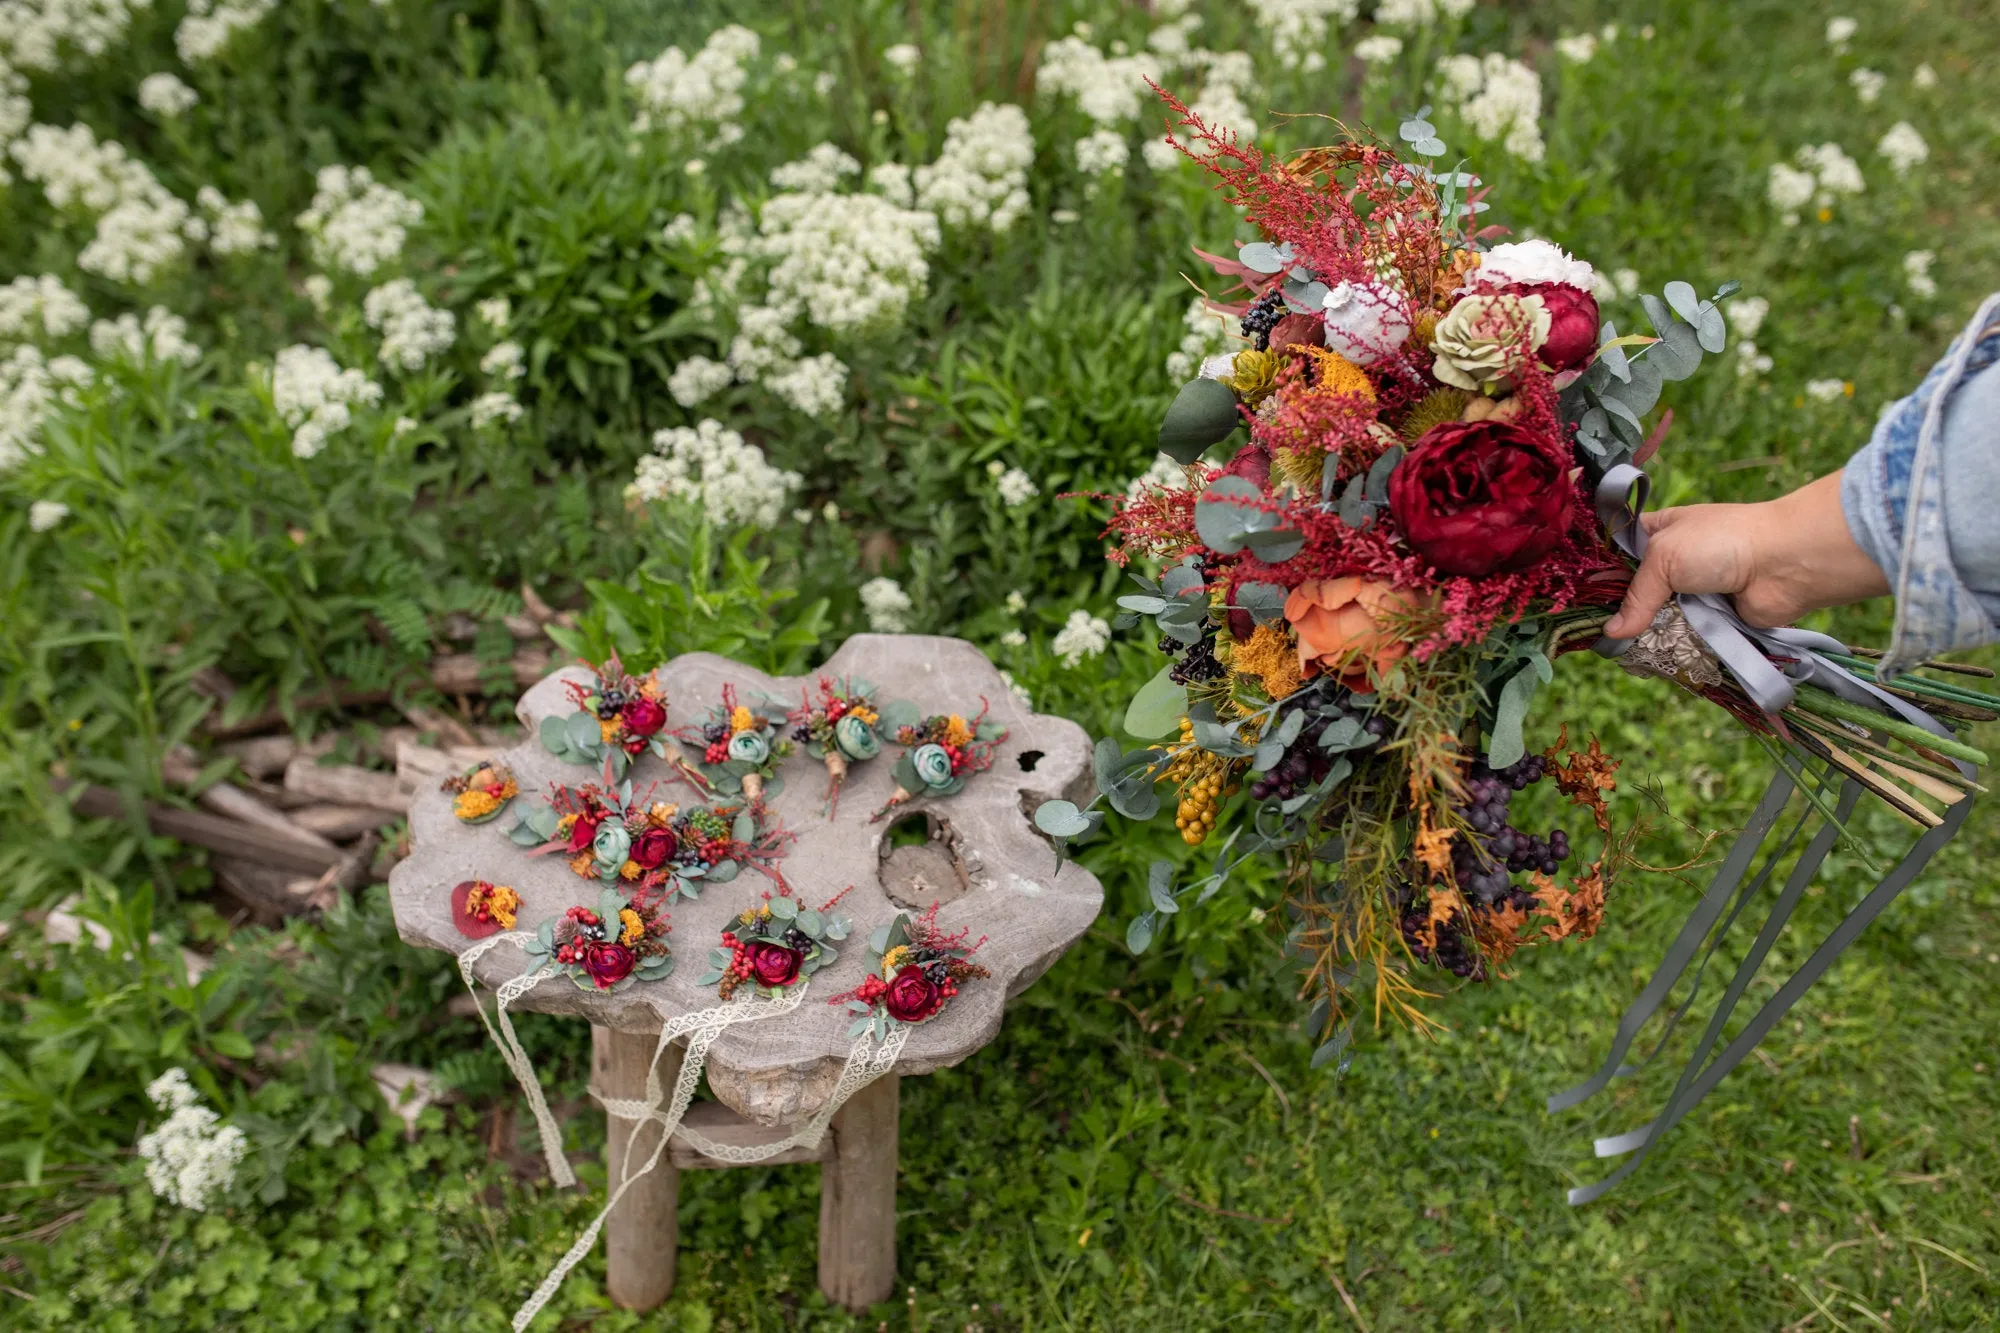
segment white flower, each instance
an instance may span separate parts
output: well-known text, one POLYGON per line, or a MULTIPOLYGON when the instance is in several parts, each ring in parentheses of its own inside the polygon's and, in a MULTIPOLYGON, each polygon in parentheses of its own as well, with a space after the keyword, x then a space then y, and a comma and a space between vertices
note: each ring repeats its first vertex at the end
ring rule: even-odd
POLYGON ((1584 64, 1592 60, 1597 52, 1599 41, 1596 35, 1589 33, 1582 33, 1560 38, 1555 42, 1555 49, 1562 58, 1574 64, 1584 64))
POLYGON ((1770 168, 1766 199, 1783 214, 1782 219, 1787 226, 1797 225, 1798 211, 1810 202, 1817 188, 1817 182, 1811 172, 1800 170, 1784 163, 1773 163, 1770 168))
POLYGON ((1429 26, 1440 16, 1454 20, 1464 17, 1474 6, 1477 0, 1382 0, 1375 10, 1374 21, 1378 24, 1394 24, 1413 27, 1429 26))
POLYGON ((409 371, 420 369, 433 357, 449 349, 455 340, 455 317, 451 312, 431 307, 416 289, 412 280, 404 276, 374 288, 364 297, 363 312, 366 324, 383 332, 378 356, 386 366, 409 371))
POLYGON ((858 161, 829 142, 822 142, 809 151, 805 159, 776 167, 770 174, 771 183, 779 189, 829 193, 837 189, 843 177, 859 174, 860 168, 858 161))
POLYGON ((1927 144, 1915 127, 1906 121, 1898 121, 1883 137, 1877 147, 1878 154, 1888 159, 1893 170, 1900 176, 1905 175, 1914 167, 1927 161, 1929 152, 1927 144))
POLYGON ((1111 637, 1110 626, 1106 621, 1081 608, 1071 612, 1064 625, 1051 642, 1051 648, 1067 667, 1076 667, 1084 658, 1098 656, 1108 647, 1111 637))
POLYGON ((669 245, 683 245, 695 239, 698 233, 698 222, 692 214, 683 212, 676 215, 667 223, 662 232, 662 240, 669 245))
POLYGON ((830 71, 822 71, 815 76, 813 85, 816 95, 822 99, 827 98, 838 84, 838 77, 830 71))
POLYGON ((197 193, 197 204, 207 219, 208 239, 211 252, 220 255, 238 254, 276 246, 276 236, 264 228, 260 208, 253 199, 232 203, 213 186, 202 186, 197 193))
POLYGON ((746 382, 755 382, 767 373, 787 369, 803 348, 801 343, 786 327, 793 315, 787 309, 770 306, 747 306, 738 311, 739 332, 732 341, 728 354, 728 363, 737 378, 746 382))
POLYGON ((1860 101, 1864 104, 1872 104, 1877 100, 1887 83, 1887 76, 1878 71, 1865 68, 1858 68, 1849 75, 1849 83, 1855 89, 1860 101))
POLYGON ((1127 496, 1137 499, 1151 489, 1187 489, 1188 484, 1185 467, 1162 452, 1155 459, 1147 471, 1134 479, 1127 485, 1127 496))
POLYGON ((1819 187, 1816 199, 1823 204, 1838 195, 1856 195, 1863 192, 1865 184, 1857 164, 1833 142, 1799 149, 1797 159, 1801 165, 1813 170, 1819 187))
POLYGON ((274 410, 285 423, 295 428, 292 449, 297 458, 311 458, 321 451, 328 436, 345 428, 350 422, 352 405, 375 406, 381 402, 382 388, 357 370, 341 368, 324 348, 296 345, 280 350, 273 365, 271 384, 274 410))
POLYGON ((1495 52, 1482 57, 1465 54, 1450 55, 1438 64, 1440 100, 1453 108, 1475 137, 1499 143, 1509 152, 1527 162, 1541 162, 1545 149, 1538 125, 1542 102, 1539 76, 1528 65, 1495 52))
POLYGON ((1912 73, 1912 85, 1919 90, 1928 90, 1937 86, 1939 80, 1936 70, 1928 63, 1921 63, 1912 73))
POLYGON ((1728 303, 1725 309, 1727 323, 1741 338, 1753 338, 1760 330, 1769 312, 1769 300, 1763 297, 1738 298, 1728 303))
POLYGON ((1319 55, 1328 38, 1330 28, 1354 20, 1359 8, 1358 0, 1246 0, 1253 19, 1266 34, 1281 65, 1288 69, 1300 69, 1310 55, 1319 55))
POLYGON ((1928 250, 1918 250, 1907 253, 1902 262, 1907 284, 1915 295, 1924 299, 1930 299, 1936 296, 1938 288, 1936 281, 1930 274, 1931 267, 1935 260, 1935 252, 1928 250))
POLYGON ((909 74, 915 70, 922 58, 919 48, 909 43, 899 43, 886 48, 881 54, 887 64, 903 74, 909 74))
POLYGON ((1844 52, 1847 46, 1858 30, 1858 21, 1850 17, 1836 17, 1828 20, 1825 29, 1825 40, 1837 52, 1844 52))
POLYGON ((333 280, 326 275, 315 273, 303 279, 302 290, 316 311, 324 315, 327 311, 334 288, 333 280))
POLYGON ((202 239, 207 225, 192 215, 186 203, 165 190, 145 165, 130 158, 118 142, 98 142, 89 127, 78 124, 64 130, 44 125, 33 126, 8 148, 28 179, 40 183, 52 207, 99 213, 95 236, 78 257, 78 267, 116 281, 145 284, 182 255, 187 238, 202 239))
POLYGON ((275 0, 189 0, 185 16, 174 32, 176 48, 184 63, 193 64, 213 57, 221 51, 235 31, 256 25, 268 11, 275 7, 275 0))
POLYGON ((1499 244, 1480 256, 1479 264, 1468 280, 1469 287, 1521 284, 1562 284, 1586 291, 1590 290, 1594 273, 1593 266, 1568 254, 1552 241, 1536 239, 1523 242, 1499 244))
POLYGON ((30 505, 29 516, 29 523, 31 531, 38 533, 49 531, 61 523, 71 512, 68 506, 60 502, 43 500, 34 502, 30 505))
POLYGON ((1010 692, 1020 703, 1025 709, 1033 710, 1033 697, 1027 689, 1015 681, 1010 672, 1003 669, 998 673, 1002 680, 1007 686, 1010 692))
POLYGON ((1773 366, 1773 361, 1770 356, 1760 353, 1754 341, 1744 338, 1736 344, 1739 377, 1747 379, 1757 378, 1769 373, 1773 366))
POLYGON ((1159 81, 1166 73, 1159 59, 1144 54, 1109 58, 1082 38, 1070 35, 1043 46, 1036 76, 1037 91, 1042 97, 1073 96, 1080 110, 1100 127, 1113 128, 1138 119, 1142 111, 1153 99, 1147 80, 1159 81))
POLYGON ((511 319, 511 304, 509 298, 500 296, 478 300, 475 305, 475 311, 479 319, 496 332, 505 331, 511 319))
POLYGON ((196 92, 172 73, 162 72, 146 76, 137 89, 137 99, 142 109, 161 119, 174 119, 198 104, 199 98, 196 92))
POLYGON ((829 353, 802 359, 780 373, 767 375, 762 382, 772 394, 806 416, 820 418, 836 413, 843 406, 848 367, 837 358, 829 353))
POLYGON ((0 342, 26 340, 40 333, 51 339, 61 339, 83 327, 90 320, 90 312, 83 302, 52 275, 33 277, 23 275, 0 287, 0 342))
POLYGON ((1849 392, 1848 383, 1838 378, 1824 378, 1808 381, 1804 387, 1804 392, 1806 396, 1818 402, 1825 403, 1836 401, 1849 392))
POLYGON ((240 1128, 222 1123, 214 1112, 200 1104, 184 1070, 175 1067, 148 1086, 148 1096, 160 1110, 170 1112, 168 1119, 139 1140, 138 1155, 145 1163, 146 1178, 156 1196, 193 1211, 203 1211, 210 1202, 233 1186, 236 1168, 248 1149, 247 1139, 240 1128))
POLYGON ((867 186, 898 207, 908 209, 914 204, 915 194, 911 179, 911 169, 906 165, 887 161, 870 168, 867 174, 867 186))
POLYGON ((481 359, 480 368, 483 374, 507 380, 519 379, 525 375, 524 350, 519 343, 504 340, 491 348, 481 359))
POLYGON ((1191 300, 1183 321, 1189 332, 1183 338, 1177 351, 1169 354, 1166 363, 1167 376, 1174 381, 1185 381, 1195 376, 1206 358, 1240 347, 1238 341, 1232 337, 1230 321, 1208 308, 1206 299, 1198 296, 1191 300))
POLYGON ((1175 169, 1184 158, 1169 140, 1163 138, 1149 139, 1141 145, 1141 158, 1150 169, 1162 172, 1175 169))
MULTIPOLYGON (((841 335, 880 331, 900 323, 909 304, 926 289, 929 269, 925 256, 940 240, 937 218, 927 211, 905 209, 880 196, 803 193, 777 195, 763 204, 753 253, 772 262, 768 275, 771 304, 803 313, 810 322, 841 335)), ((798 354, 796 345, 781 355, 787 360, 798 354)), ((731 364, 744 372, 732 347, 731 364)), ((750 312, 744 311, 739 322, 747 328, 750 312)))
POLYGON ((481 430, 495 423, 509 424, 519 419, 523 413, 523 408, 511 393, 503 391, 490 391, 475 398, 470 407, 470 418, 473 429, 481 430))
POLYGON ((1005 608, 1009 613, 1018 615, 1025 611, 1028 603, 1025 595, 1021 590, 1017 589, 1009 592, 1004 602, 1005 608))
POLYGON ((984 103, 969 117, 950 120, 944 146, 937 161, 912 172, 918 207, 930 210, 949 225, 964 226, 985 222, 995 232, 1005 231, 1030 208, 1026 174, 1034 159, 1034 145, 1026 114, 1018 105, 984 103))
POLYGON ((0 361, 0 472, 16 464, 23 456, 40 452, 40 435, 45 415, 55 404, 76 401, 75 389, 90 382, 93 372, 77 358, 62 356, 46 360, 36 346, 23 344, 0 361))
POLYGON ((201 349, 186 338, 187 321, 156 304, 148 312, 143 321, 131 313, 122 314, 115 321, 101 320, 93 324, 90 333, 91 348, 97 357, 106 361, 123 356, 140 363, 177 361, 191 367, 201 358, 201 349))
POLYGON ((996 480, 996 488, 1003 503, 1009 508, 1018 507, 1039 494, 1039 488, 1026 471, 1017 466, 1003 471, 996 480))
POLYGON ((693 407, 727 386, 734 378, 734 373, 728 365, 703 356, 693 356, 676 366, 668 381, 669 392, 678 403, 685 407, 693 407))
POLYGON ((1016 628, 1007 630, 1000 635, 999 642, 1004 646, 1012 648, 1026 647, 1028 640, 1027 636, 1021 629, 1016 628))
POLYGON ((419 423, 413 418, 406 416, 398 416, 393 423, 392 428, 393 434, 399 437, 407 434, 417 429, 419 423))
POLYGON ((1389 34, 1377 33, 1358 41, 1353 48, 1353 55, 1372 66, 1393 62, 1400 54, 1403 48, 1402 38, 1389 34))
POLYGON ((1641 276, 1636 269, 1622 268, 1612 274, 1613 281, 1620 296, 1629 297, 1637 294, 1641 283, 1641 276))
MULTIPOLYGON (((1254 138, 1259 127, 1248 106, 1240 95, 1240 90, 1254 82, 1254 70, 1246 52, 1214 53, 1199 53, 1207 70, 1201 94, 1190 103, 1190 111, 1213 129, 1232 133, 1243 139, 1254 138)), ((1149 165, 1159 166, 1149 154, 1149 165)))
POLYGON ((895 580, 885 577, 876 577, 863 584, 859 590, 860 598, 872 630, 881 633, 902 633, 908 630, 908 617, 913 608, 912 600, 895 580))
POLYGON ((655 127, 676 130, 689 126, 718 125, 734 121, 746 107, 742 88, 747 79, 747 63, 757 55, 761 45, 756 33, 733 23, 714 32, 691 60, 677 47, 670 47, 652 62, 638 62, 627 71, 626 80, 642 108, 632 127, 639 132, 655 127))
POLYGON ((709 519, 725 525, 747 524, 769 529, 777 524, 804 480, 796 473, 771 467, 762 451, 713 419, 705 419, 695 428, 681 427, 659 430, 653 437, 654 453, 639 459, 634 481, 626 490, 626 498, 647 503, 671 496, 691 500, 709 519))
POLYGON ((20 68, 53 72, 60 67, 65 50, 92 59, 102 55, 124 37, 132 11, 147 8, 147 0, 38 0, 34 3, 0 3, 0 67, 10 62, 20 68))
POLYGON ((1326 345, 1358 366, 1369 367, 1395 356, 1411 333, 1412 325, 1408 300, 1387 283, 1342 281, 1329 290, 1323 300, 1326 345))
POLYGON ((313 255, 318 263, 367 278, 400 256, 410 227, 424 219, 423 205, 374 180, 367 168, 334 165, 322 168, 316 177, 316 192, 307 211, 297 217, 297 225, 311 237, 313 255))
POLYGON ((700 158, 692 158, 684 163, 683 168, 684 174, 692 178, 700 176, 706 170, 706 162, 700 158))
POLYGON ((1100 175, 1121 170, 1129 160, 1130 148, 1124 134, 1110 129, 1100 129, 1077 141, 1074 150, 1078 170, 1088 175, 1100 175))

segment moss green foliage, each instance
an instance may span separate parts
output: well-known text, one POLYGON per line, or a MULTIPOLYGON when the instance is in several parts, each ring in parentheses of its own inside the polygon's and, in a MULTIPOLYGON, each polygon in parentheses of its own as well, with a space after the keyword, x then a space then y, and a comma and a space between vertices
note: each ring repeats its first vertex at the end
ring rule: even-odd
MULTIPOLYGON (((1159 658, 1132 637, 1066 668, 1048 642, 1075 607, 1107 615, 1118 575, 1099 558, 1103 504, 1063 492, 1120 492, 1151 463, 1199 245, 1225 244, 1235 219, 1192 169, 1083 178, 1070 146, 1094 127, 1070 101, 1032 98, 1033 49, 1081 20, 1142 50, 1143 7, 866 3, 836 6, 306 0, 279 6, 207 64, 180 66, 164 0, 104 54, 29 81, 35 121, 116 138, 184 197, 205 183, 260 204, 276 250, 177 267, 140 293, 79 270, 89 224, 57 215, 31 182, 0 187, 0 275, 54 273, 102 317, 161 304, 187 318, 199 363, 117 368, 44 427, 41 452, 0 473, 0 913, 0 1326, 109 1330, 497 1327, 600 1205, 602 1121, 586 1100, 583 1028, 530 1014, 520 1024, 590 1188, 563 1195, 536 1181, 511 1079, 474 1021, 449 1016, 451 961, 400 945, 381 890, 275 933, 226 922, 200 853, 69 812, 50 771, 161 800, 160 757, 206 724, 281 707, 302 732, 396 722, 384 698, 441 708, 422 667, 438 651, 470 651, 502 677, 522 581, 578 613, 562 646, 639 665, 700 647, 795 671, 865 624, 858 585, 882 572, 909 592, 911 627, 975 639, 1048 710, 1109 735, 1159 658), (810 419, 739 383, 688 410, 665 387, 689 356, 724 357, 726 330, 691 310, 722 200, 767 194, 770 170, 829 140, 867 164, 933 160, 950 121, 989 99, 1028 105, 1036 142, 1031 214, 1011 232, 949 231, 904 326, 836 349, 851 370, 844 409, 810 419), (310 258, 292 223, 328 163, 361 164, 426 205, 402 266, 459 324, 455 348, 402 378, 374 369, 359 280, 343 279, 324 314, 301 293, 310 258), (753 24, 800 72, 747 113, 748 139, 691 174, 666 139, 632 140, 624 68, 733 20, 753 24), (712 531, 677 504, 627 510, 622 494, 653 432, 712 415, 800 475, 809 522, 712 531), (154 1199, 131 1147, 157 1119, 142 1090, 175 1064, 252 1142, 233 1194, 195 1215, 154 1199), (388 399, 303 462, 253 366, 302 341, 383 379, 388 399), (473 429, 490 331, 474 303, 503 295, 525 355, 517 424, 473 429), (455 1094, 409 1143, 367 1074, 383 1059, 432 1067, 455 1094), (159 69, 179 70, 203 100, 171 125, 139 113, 131 90, 159 69), (108 946, 47 944, 35 915, 69 898, 108 946), (1024 469, 1040 496, 1007 507, 988 466, 1024 469), (909 77, 880 59, 898 41, 924 48, 909 77), (32 533, 34 500, 67 504, 64 523, 32 533), (683 211, 706 228, 692 247, 664 236, 683 211), (178 946, 215 956, 190 984, 178 946)), ((1188 855, 1174 836, 1114 819, 1077 853, 1106 883, 1106 919, 1020 1001, 991 1049, 905 1087, 898 1298, 860 1318, 829 1308, 814 1286, 815 1173, 794 1167, 684 1177, 680 1290, 646 1317, 611 1309, 593 1256, 536 1327, 604 1330, 1990 1328, 2000 1303, 2000 1068, 1990 1017, 2000 1009, 2000 832, 1983 814, 1618 1195, 1571 1211, 1561 1191, 1600 1173, 1587 1144, 1650 1115, 1690 1034, 1591 1111, 1548 1117, 1540 1100, 1585 1073, 1704 879, 1700 866, 1627 876, 1598 939, 1523 954, 1514 980, 1455 997, 1448 1037, 1366 1036, 1345 1074, 1316 1069, 1283 959, 1278 885, 1257 877, 1177 916, 1142 960, 1123 949, 1153 859, 1188 855)), ((1768 298, 1766 375, 1708 374, 1667 394, 1677 422, 1652 470, 1662 502, 1763 499, 1837 466, 2000 278, 1996 33, 1979 3, 1851 4, 1863 36, 1837 55, 1813 6, 1668 0, 1643 10, 1485 3, 1358 84, 1354 66, 1285 73, 1242 7, 1203 3, 1197 44, 1253 52, 1258 82, 1242 95, 1277 144, 1326 137, 1265 110, 1324 111, 1385 126, 1427 100, 1425 72, 1443 50, 1529 52, 1544 75, 1546 161, 1519 163, 1438 110, 1439 132, 1483 177, 1497 222, 1554 237, 1600 267, 1768 298), (1861 163, 1868 190, 1787 228, 1764 197, 1769 164, 1833 140, 1861 163), (1899 180, 1873 147, 1902 118, 1930 141, 1931 162, 1899 180), (1588 64, 1563 63, 1546 43, 1615 20, 1623 31, 1588 64), (1911 290, 1902 257, 1933 249, 1936 297, 1911 290), (1879 102, 1861 104, 1847 76, 1865 65, 1890 76, 1879 102), (1802 393, 1825 377, 1855 386, 1831 404, 1802 393)), ((1654 821, 1641 856, 1680 868, 1750 808, 1767 762, 1721 714, 1579 657, 1536 702, 1528 745, 1575 718, 1625 760, 1618 817, 1654 821)), ((1794 966, 1872 881, 1839 852, 1766 969, 1794 966)), ((1887 631, 1880 606, 1818 621, 1866 642, 1887 631)), ((1883 861, 1909 836, 1880 812, 1856 825, 1883 861)))

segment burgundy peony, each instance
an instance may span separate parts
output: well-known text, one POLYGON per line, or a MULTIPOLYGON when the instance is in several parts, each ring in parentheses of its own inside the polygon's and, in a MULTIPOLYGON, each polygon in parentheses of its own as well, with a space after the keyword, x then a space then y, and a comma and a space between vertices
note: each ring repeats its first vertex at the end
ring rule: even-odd
POLYGON ((651 737, 660 731, 666 723, 667 715, 665 707, 657 701, 643 696, 633 699, 624 705, 620 715, 622 723, 626 730, 639 737, 651 737))
POLYGON ((1571 462, 1562 447, 1512 423, 1491 420, 1439 424, 1422 436, 1390 476, 1390 508, 1406 542, 1441 574, 1474 577, 1523 568, 1546 555, 1560 543, 1571 516, 1574 487, 1567 475, 1571 462))
POLYGON ((1549 334, 1539 353, 1541 361, 1557 372, 1578 368, 1588 363, 1598 347, 1600 315, 1596 298, 1588 292, 1565 283, 1539 283, 1535 284, 1511 284, 1492 290, 1522 296, 1538 296, 1551 318, 1549 334))
POLYGON ((599 827, 604 816, 580 816, 572 827, 567 850, 574 853, 591 850, 599 827))
POLYGON ((889 985, 884 998, 885 1007, 891 1016, 901 1021, 913 1023, 922 1021, 935 1014, 942 1005, 944 997, 939 986, 928 977, 921 965, 912 963, 901 968, 889 985))
POLYGON ((800 951, 765 941, 751 941, 745 948, 746 959, 753 975, 759 984, 773 988, 790 984, 798 976, 804 957, 800 951))
POLYGON ((677 849, 677 838, 671 830, 663 828, 649 828, 634 840, 628 852, 629 858, 645 870, 656 869, 672 857, 677 849))
POLYGON ((636 956, 629 947, 615 942, 603 941, 590 941, 583 946, 582 965, 599 989, 608 989, 631 973, 636 963, 636 956))

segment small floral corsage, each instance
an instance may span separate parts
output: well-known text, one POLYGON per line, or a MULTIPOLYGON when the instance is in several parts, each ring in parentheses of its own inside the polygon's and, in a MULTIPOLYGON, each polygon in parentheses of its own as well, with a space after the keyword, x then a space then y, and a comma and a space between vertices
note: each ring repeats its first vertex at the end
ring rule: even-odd
POLYGON ((644 895, 629 896, 619 889, 607 888, 601 892, 597 908, 571 907, 560 918, 544 921, 524 950, 539 961, 535 969, 552 965, 565 974, 581 989, 618 992, 635 982, 659 980, 670 974, 674 963, 665 937, 671 930, 664 912, 643 908, 644 895))
POLYGON ((778 709, 767 707, 753 708, 740 702, 734 686, 723 687, 721 706, 711 709, 706 723, 677 732, 677 739, 701 749, 700 771, 712 790, 729 795, 741 794, 749 803, 757 804, 766 794, 775 795, 780 788, 776 774, 777 764, 793 752, 793 741, 780 735, 777 724, 784 719, 778 709))
POLYGON ((869 942, 876 959, 876 970, 857 988, 829 1001, 843 1004, 856 1016, 848 1035, 858 1037, 872 1030, 877 1041, 883 1038, 894 1023, 918 1024, 939 1014, 964 981, 990 976, 987 969, 968 960, 986 940, 966 944, 969 928, 948 934, 936 924, 937 904, 915 918, 903 912, 873 934, 869 942))
POLYGON ((983 698, 981 711, 971 721, 958 714, 936 715, 896 727, 893 738, 907 748, 893 769, 897 788, 886 804, 872 816, 871 822, 880 820, 894 808, 919 796, 943 797, 961 791, 972 774, 991 768, 993 750, 1008 734, 1003 726, 985 720, 990 707, 983 698))
POLYGON ((784 888, 765 895, 765 901, 743 911, 721 935, 722 947, 710 951, 710 970, 698 984, 717 986, 720 996, 727 1001, 741 985, 751 985, 759 995, 771 998, 838 960, 834 943, 845 939, 852 929, 850 920, 832 911, 851 886, 815 910, 804 906, 784 888))
POLYGON ((454 925, 466 938, 479 939, 514 927, 521 902, 519 894, 510 887, 481 880, 468 880, 454 886, 450 898, 454 925))
POLYGON ((788 715, 792 739, 805 747, 807 753, 823 760, 828 774, 827 817, 832 818, 850 764, 875 758, 884 747, 884 714, 874 700, 874 687, 860 678, 831 679, 823 676, 817 680, 818 700, 814 700, 809 692, 802 694, 801 706, 788 715))
POLYGON ((454 795, 453 814, 462 823, 469 825, 484 824, 496 819, 519 793, 519 787, 512 770, 497 764, 481 764, 443 780, 441 791, 454 795))
POLYGON ((665 691, 651 672, 642 678, 627 675, 615 653, 602 667, 591 667, 594 679, 589 685, 565 681, 565 688, 578 711, 568 715, 544 718, 538 733, 543 746, 565 762, 602 766, 613 781, 623 776, 632 759, 647 751, 662 759, 671 759, 666 742, 667 702, 665 691))
POLYGON ((682 806, 635 796, 630 781, 618 786, 555 787, 546 803, 527 813, 508 836, 537 855, 562 854, 576 875, 663 894, 668 901, 697 898, 701 884, 728 882, 747 864, 782 883, 776 867, 794 835, 750 810, 682 806))

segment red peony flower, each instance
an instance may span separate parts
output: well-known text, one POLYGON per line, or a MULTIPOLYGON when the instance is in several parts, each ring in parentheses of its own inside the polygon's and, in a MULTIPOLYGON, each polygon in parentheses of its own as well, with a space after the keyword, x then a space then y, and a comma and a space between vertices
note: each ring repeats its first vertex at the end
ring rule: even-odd
POLYGON ((667 715, 665 707, 655 700, 641 696, 633 699, 624 705, 620 715, 622 723, 627 730, 641 737, 651 737, 660 731, 666 723, 667 715))
POLYGON ((797 950, 764 941, 752 941, 745 948, 746 958, 752 974, 760 985, 773 988, 788 985, 797 978, 803 961, 803 954, 797 950))
POLYGON ((628 852, 629 858, 645 870, 656 869, 674 855, 677 849, 677 838, 671 830, 663 828, 651 828, 640 835, 632 844, 628 852))
POLYGON ((890 1015, 901 1021, 913 1023, 927 1019, 942 1007, 944 997, 939 988, 925 973, 922 965, 913 963, 903 966, 888 985, 884 999, 885 1006, 890 1015))
POLYGON ((591 941, 582 946, 582 965, 599 989, 607 989, 624 979, 633 969, 636 963, 636 955, 626 945, 605 941, 591 941))
POLYGON ((1549 334, 1539 353, 1541 360, 1556 372, 1582 367, 1589 361, 1597 349, 1601 314, 1595 297, 1588 292, 1565 283, 1538 283, 1534 284, 1511 284, 1493 290, 1516 295, 1540 297, 1551 319, 1549 334))
POLYGON ((571 852, 583 852, 591 849, 603 818, 602 814, 594 817, 586 815, 578 818, 572 828, 567 849, 571 852))
POLYGON ((1558 545, 1570 520, 1574 488, 1567 475, 1571 464, 1567 452, 1554 442, 1511 423, 1490 420, 1439 424, 1422 436, 1390 477, 1390 508, 1406 542, 1441 574, 1475 577, 1527 567, 1558 545))

